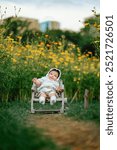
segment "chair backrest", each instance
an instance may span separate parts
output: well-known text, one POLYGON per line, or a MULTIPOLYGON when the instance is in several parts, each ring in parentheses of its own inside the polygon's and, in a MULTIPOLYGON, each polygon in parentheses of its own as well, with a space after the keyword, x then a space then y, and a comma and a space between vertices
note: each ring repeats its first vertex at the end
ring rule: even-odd
POLYGON ((64 89, 64 85, 62 80, 60 78, 59 82, 59 86, 63 89, 64 89))
POLYGON ((37 90, 37 87, 35 83, 34 82, 31 88, 31 89, 33 92, 37 90))

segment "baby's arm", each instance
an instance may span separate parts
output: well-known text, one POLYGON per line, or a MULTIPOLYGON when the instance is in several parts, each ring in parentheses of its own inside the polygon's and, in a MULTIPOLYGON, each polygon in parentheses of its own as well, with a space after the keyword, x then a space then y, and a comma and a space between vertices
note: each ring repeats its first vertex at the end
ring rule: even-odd
POLYGON ((42 84, 41 83, 37 78, 33 78, 32 81, 32 82, 36 84, 37 88, 38 87, 42 84))

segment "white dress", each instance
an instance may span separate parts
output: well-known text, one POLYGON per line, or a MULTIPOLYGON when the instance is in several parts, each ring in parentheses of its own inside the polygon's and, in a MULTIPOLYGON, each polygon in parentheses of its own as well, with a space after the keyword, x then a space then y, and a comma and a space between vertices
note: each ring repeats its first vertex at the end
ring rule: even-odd
POLYGON ((40 87, 37 88, 37 91, 40 93, 46 93, 47 94, 56 93, 56 89, 59 85, 58 79, 57 81, 51 80, 47 77, 49 76, 46 76, 38 79, 41 83, 42 83, 40 87))

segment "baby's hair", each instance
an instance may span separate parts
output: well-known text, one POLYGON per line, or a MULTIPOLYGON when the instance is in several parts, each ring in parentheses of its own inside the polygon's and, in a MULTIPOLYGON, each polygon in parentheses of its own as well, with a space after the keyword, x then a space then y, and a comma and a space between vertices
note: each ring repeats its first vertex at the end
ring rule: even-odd
POLYGON ((54 68, 49 72, 49 73, 53 71, 54 71, 58 73, 58 78, 60 75, 60 71, 58 69, 54 68))

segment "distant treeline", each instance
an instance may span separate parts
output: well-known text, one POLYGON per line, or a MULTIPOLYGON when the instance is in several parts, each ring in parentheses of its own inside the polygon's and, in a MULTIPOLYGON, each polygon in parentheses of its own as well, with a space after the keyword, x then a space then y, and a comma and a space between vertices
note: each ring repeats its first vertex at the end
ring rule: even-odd
POLYGON ((45 38, 42 37, 46 37, 44 36, 48 35, 48 40, 47 38, 46 40, 47 44, 51 44, 51 42, 56 42, 64 39, 67 45, 68 43, 69 42, 79 46, 81 48, 81 52, 84 53, 92 52, 92 54, 98 57, 100 56, 100 46, 99 48, 100 42, 100 15, 93 15, 95 16, 86 19, 83 24, 84 24, 84 27, 79 30, 81 31, 77 32, 70 31, 56 30, 49 30, 45 32, 44 33, 38 30, 31 30, 28 28, 29 24, 28 22, 18 19, 19 18, 15 19, 9 18, 10 19, 5 19, 4 24, 1 25, 5 28, 4 35, 5 37, 10 35, 13 39, 17 40, 17 36, 21 36, 21 40, 22 44, 30 44, 42 42, 45 38))

